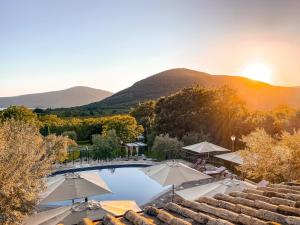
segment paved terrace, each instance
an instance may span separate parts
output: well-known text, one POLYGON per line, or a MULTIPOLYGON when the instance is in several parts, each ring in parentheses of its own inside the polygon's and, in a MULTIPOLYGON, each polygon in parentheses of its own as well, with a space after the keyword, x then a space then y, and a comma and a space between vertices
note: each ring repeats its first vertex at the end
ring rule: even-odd
POLYGON ((95 222, 85 219, 81 224, 92 225, 155 225, 194 225, 198 224, 221 225, 243 224, 248 225, 265 225, 269 224, 300 225, 300 183, 286 183, 284 184, 276 184, 266 187, 262 187, 255 189, 247 189, 242 192, 233 192, 228 195, 222 194, 216 194, 213 198, 207 197, 202 197, 196 201, 178 200, 177 203, 168 203, 162 208, 158 208, 151 206, 146 207, 142 213, 136 213, 130 210, 122 217, 117 218, 107 214, 101 222, 95 222))

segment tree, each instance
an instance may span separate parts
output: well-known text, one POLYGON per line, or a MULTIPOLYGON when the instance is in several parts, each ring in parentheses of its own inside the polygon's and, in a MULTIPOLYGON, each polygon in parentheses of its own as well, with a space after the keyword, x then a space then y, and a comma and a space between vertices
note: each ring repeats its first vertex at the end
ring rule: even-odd
POLYGON ((147 136, 151 131, 154 124, 155 112, 155 108, 156 102, 152 100, 150 100, 138 104, 138 105, 130 110, 130 115, 134 117, 137 121, 139 125, 140 124, 144 127, 145 133, 146 138, 147 136))
POLYGON ((112 155, 111 153, 112 149, 109 144, 107 140, 104 136, 100 135, 101 136, 98 136, 96 141, 93 146, 94 159, 100 160, 98 159, 103 159, 107 160, 112 155))
POLYGON ((44 146, 49 157, 50 156, 54 156, 54 161, 57 162, 64 162, 67 158, 68 160, 68 148, 71 146, 77 146, 76 142, 68 137, 66 136, 58 136, 51 134, 45 137, 44 138, 44 146))
POLYGON ((95 145, 101 141, 102 136, 99 134, 95 134, 93 135, 92 136, 92 144, 95 145))
POLYGON ((236 91, 225 86, 214 91, 215 95, 214 103, 213 101, 212 106, 213 107, 212 114, 212 118, 211 125, 209 131, 214 142, 222 146, 229 148, 232 145, 230 136, 234 135, 237 136, 236 147, 240 145, 239 141, 239 137, 243 135, 249 134, 251 132, 248 118, 249 114, 248 110, 244 101, 238 96, 236 91))
POLYGON ((286 163, 285 168, 286 169, 284 173, 285 175, 285 179, 290 180, 300 180, 300 130, 297 131, 292 134, 285 131, 281 136, 281 140, 279 144, 284 147, 289 149, 286 157, 287 159, 286 163))
POLYGON ((115 130, 110 130, 105 133, 106 134, 101 135, 97 135, 93 136, 94 152, 94 158, 99 160, 100 159, 111 159, 116 157, 121 154, 120 150, 120 140, 118 136, 117 135, 115 130))
POLYGON ((24 215, 30 213, 34 208, 38 201, 39 194, 44 188, 43 178, 51 172, 51 164, 52 158, 47 156, 46 150, 43 146, 45 142, 39 132, 38 128, 23 121, 8 120, 1 124, 0 125, 0 224, 20 224, 21 221, 24 215))
POLYGON ((240 99, 235 91, 229 88, 225 87, 217 89, 206 89, 198 87, 191 88, 187 88, 170 96, 159 99, 156 104, 155 113, 155 129, 158 134, 168 133, 172 136, 179 138, 181 140, 184 136, 186 140, 189 133, 199 133, 205 137, 210 136, 211 140, 215 143, 225 147, 231 147, 231 142, 230 138, 233 134, 239 137, 246 134, 250 133, 251 131, 248 118, 250 114, 247 109, 245 103, 240 99))
POLYGON ((31 123, 27 123, 21 120, 10 119, 0 124, 0 224, 21 224, 22 219, 27 215, 32 213, 38 203, 40 194, 45 188, 44 178, 51 173, 51 165, 58 159, 62 157, 68 146, 69 140, 67 137, 57 137, 50 135, 45 138, 39 133, 38 127, 31 123))
POLYGON ((171 138, 168 133, 165 135, 160 135, 155 137, 154 143, 152 147, 151 152, 154 153, 154 156, 161 160, 166 159, 173 159, 177 157, 178 157, 180 151, 183 146, 182 142, 178 141, 178 139, 176 138, 171 138))
POLYGON ((291 181, 300 179, 300 135, 299 131, 292 134, 285 132, 282 135, 275 138, 268 134, 263 129, 259 129, 243 137, 242 141, 246 143, 246 149, 240 152, 243 159, 243 164, 239 168, 245 175, 258 181, 264 179, 273 182, 291 181))
POLYGON ((45 126, 46 125, 50 127, 60 126, 64 125, 65 121, 64 120, 60 118, 55 115, 44 115, 39 117, 39 121, 45 126))
POLYGON ((37 108, 34 109, 33 112, 40 115, 45 113, 46 112, 42 109, 37 107, 37 108))
POLYGON ((205 141, 209 141, 210 139, 210 135, 206 134, 202 133, 204 132, 197 133, 199 132, 189 132, 183 136, 181 140, 184 144, 185 145, 190 145, 205 141))
POLYGON ((117 135, 116 130, 109 130, 109 131, 105 133, 105 137, 107 140, 107 141, 112 149, 117 151, 120 147, 120 139, 117 135))
POLYGON ((131 142, 135 140, 142 132, 143 134, 143 127, 140 125, 138 125, 136 120, 134 117, 127 115, 115 115, 117 116, 104 117, 103 119, 103 123, 102 130, 103 128, 103 133, 105 136, 107 132, 111 130, 115 130, 118 137, 125 143, 131 142))
POLYGON ((122 140, 124 142, 129 142, 136 139, 137 136, 141 134, 143 130, 142 126, 138 125, 134 117, 127 115, 121 115, 101 117, 87 118, 70 118, 64 119, 60 118, 55 115, 46 115, 38 117, 42 125, 41 132, 45 136, 51 133, 59 135, 63 134, 64 132, 75 131, 77 136, 77 141, 90 141, 93 134, 99 134, 104 133, 112 129, 116 130, 117 134, 122 140))
POLYGON ((168 133, 172 136, 177 137, 180 139, 188 132, 200 132, 209 133, 209 127, 211 126, 214 98, 215 100, 215 93, 211 90, 210 90, 197 87, 193 88, 186 88, 179 92, 164 98, 159 99, 156 105, 155 112, 156 113, 155 120, 155 129, 158 134, 168 133))
POLYGON ((19 120, 36 124, 38 123, 37 116, 33 111, 23 106, 11 106, 6 109, 2 111, 1 117, 2 121, 4 121, 10 119, 19 120))

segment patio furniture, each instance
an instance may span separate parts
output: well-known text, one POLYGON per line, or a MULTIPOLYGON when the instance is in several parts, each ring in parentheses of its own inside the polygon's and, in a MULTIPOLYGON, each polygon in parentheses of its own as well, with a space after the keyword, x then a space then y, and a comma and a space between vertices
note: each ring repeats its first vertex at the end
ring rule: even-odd
POLYGON ((40 204, 43 204, 51 202, 61 201, 68 200, 72 200, 78 198, 83 198, 94 195, 99 195, 104 194, 111 193, 111 191, 105 182, 101 178, 98 172, 82 172, 78 173, 69 173, 48 178, 47 186, 47 190, 42 194, 40 204))
POLYGON ((151 178, 159 183, 163 186, 173 185, 172 186, 172 200, 173 202, 175 191, 175 185, 179 185, 185 182, 197 180, 209 179, 211 177, 196 170, 185 165, 184 164, 173 161, 174 162, 169 162, 157 165, 144 168, 140 169, 142 171, 151 178))
POLYGON ((242 191, 247 188, 256 188, 256 186, 250 183, 243 181, 235 179, 225 179, 223 180, 195 187, 190 188, 183 190, 178 191, 175 193, 184 199, 189 200, 196 200, 201 197, 205 196, 206 197, 212 197, 216 195, 217 194, 227 194, 236 191, 242 191))
POLYGON ((217 168, 214 170, 208 170, 204 172, 205 174, 210 175, 219 175, 226 171, 226 167, 220 166, 222 167, 217 168))

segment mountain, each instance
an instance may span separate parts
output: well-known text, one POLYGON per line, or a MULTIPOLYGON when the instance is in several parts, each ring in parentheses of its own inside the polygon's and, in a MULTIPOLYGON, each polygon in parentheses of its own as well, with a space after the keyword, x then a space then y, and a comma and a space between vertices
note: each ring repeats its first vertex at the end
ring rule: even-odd
POLYGON ((245 100, 249 107, 253 109, 265 110, 274 108, 280 105, 290 105, 288 106, 299 108, 300 104, 300 87, 287 87, 275 86, 265 83, 248 79, 243 77, 223 75, 212 75, 207 73, 181 68, 179 69, 173 69, 162 72, 137 82, 130 87, 119 92, 103 100, 80 107, 78 109, 85 110, 122 109, 130 107, 139 102, 149 99, 156 99, 160 97, 169 95, 176 92, 185 87, 198 86, 209 88, 215 88, 225 86, 225 85, 237 90, 240 97, 245 100))
POLYGON ((84 105, 101 100, 112 95, 112 93, 107 91, 96 89, 91 88, 87 87, 78 86, 74 87, 68 89, 57 91, 41 93, 31 94, 12 97, 0 97, 0 108, 5 108, 11 105, 23 105, 30 108, 48 108, 71 107, 84 105))

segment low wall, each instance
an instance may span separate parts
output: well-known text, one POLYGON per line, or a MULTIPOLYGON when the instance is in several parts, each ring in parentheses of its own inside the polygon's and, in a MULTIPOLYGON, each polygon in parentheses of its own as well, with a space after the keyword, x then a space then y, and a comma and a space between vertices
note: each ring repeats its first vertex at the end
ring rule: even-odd
POLYGON ((63 174, 71 172, 77 172, 93 170, 107 169, 116 168, 120 168, 137 167, 147 167, 155 164, 151 163, 147 162, 149 163, 133 163, 123 164, 125 163, 119 164, 113 164, 101 165, 97 165, 82 167, 78 167, 65 169, 56 171, 51 174, 51 176, 63 174))

